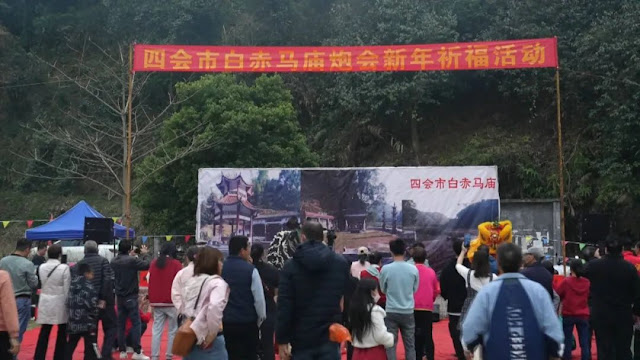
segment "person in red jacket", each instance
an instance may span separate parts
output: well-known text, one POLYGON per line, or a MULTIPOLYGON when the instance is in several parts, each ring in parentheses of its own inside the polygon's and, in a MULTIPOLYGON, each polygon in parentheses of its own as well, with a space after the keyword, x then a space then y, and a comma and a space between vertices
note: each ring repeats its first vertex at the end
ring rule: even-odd
POLYGON ((582 360, 591 359, 591 339, 589 325, 590 309, 589 311, 588 301, 590 289, 590 281, 582 276, 583 272, 583 265, 580 260, 575 259, 570 262, 571 275, 564 280, 558 287, 557 292, 562 301, 562 306, 563 326, 565 337, 564 359, 567 360, 571 359, 571 355, 573 332, 574 326, 577 328, 582 360))
MULTIPOLYGON (((127 319, 126 323, 125 334, 127 353, 133 353, 133 342, 131 337, 131 333, 130 331, 132 327, 132 323, 130 319, 127 319)), ((149 322, 151 318, 151 313, 143 313, 142 310, 139 310, 139 315, 141 319, 141 330, 140 335, 143 336, 147 329, 149 322)), ((114 349, 118 349, 117 339, 114 343, 114 349)), ((117 313, 117 307, 116 310, 117 313)))
POLYGON ((178 328, 177 319, 177 310, 173 304, 171 296, 171 291, 174 278, 182 268, 182 264, 176 259, 177 250, 175 244, 171 242, 167 242, 162 245, 159 257, 151 263, 149 270, 149 302, 153 309, 152 349, 151 360, 158 360, 160 356, 160 348, 163 331, 166 323, 168 323, 167 359, 171 359, 172 355, 171 351, 174 338, 178 328))
POLYGON ((623 245, 623 258, 634 266, 639 273, 640 275, 640 256, 636 256, 638 255, 633 251, 633 247, 634 247, 631 241, 629 241, 623 245))
POLYGON ((378 286, 378 291, 380 298, 376 304, 380 306, 384 309, 386 304, 386 298, 385 294, 381 292, 379 282, 379 278, 381 269, 382 261, 382 255, 378 252, 374 252, 369 256, 369 260, 370 266, 366 269, 361 271, 360 277, 361 279, 370 278, 374 279, 378 286))

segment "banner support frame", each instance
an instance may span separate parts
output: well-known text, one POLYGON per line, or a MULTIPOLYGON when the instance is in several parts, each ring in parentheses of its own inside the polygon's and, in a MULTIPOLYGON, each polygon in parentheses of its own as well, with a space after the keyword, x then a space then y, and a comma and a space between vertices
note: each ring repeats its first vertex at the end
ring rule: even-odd
POLYGON ((566 275, 566 248, 565 225, 565 212, 564 189, 564 162, 563 153, 562 130, 561 105, 560 73, 560 69, 558 65, 555 74, 556 95, 557 111, 557 117, 558 163, 559 191, 560 213, 561 238, 562 244, 562 261, 564 274, 566 275))
POLYGON ((134 44, 129 44, 129 61, 128 84, 127 116, 128 127, 127 134, 127 151, 125 189, 125 209, 124 213, 126 230, 126 239, 130 239, 131 213, 131 203, 132 161, 132 104, 134 76, 133 63, 133 48, 134 44))

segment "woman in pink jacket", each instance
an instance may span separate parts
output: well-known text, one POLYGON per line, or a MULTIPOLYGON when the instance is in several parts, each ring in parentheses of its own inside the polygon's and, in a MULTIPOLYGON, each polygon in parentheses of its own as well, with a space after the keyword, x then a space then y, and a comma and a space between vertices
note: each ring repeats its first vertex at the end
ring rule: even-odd
POLYGON ((438 280, 435 271, 431 268, 425 265, 426 257, 426 252, 424 248, 416 247, 413 252, 413 259, 419 275, 419 282, 418 289, 414 296, 415 307, 414 311, 415 325, 415 343, 416 359, 422 359, 426 352, 427 360, 434 360, 434 344, 432 334, 432 325, 434 302, 440 292, 438 280))
POLYGON ((194 276, 187 282, 181 298, 184 302, 184 308, 183 312, 185 316, 195 318, 191 326, 197 336, 197 342, 190 354, 186 356, 184 360, 218 359, 223 360, 228 359, 224 338, 222 334, 222 322, 223 312, 228 301, 229 289, 227 284, 220 276, 223 264, 223 255, 219 250, 209 247, 205 247, 200 249, 196 257, 194 269, 194 276))

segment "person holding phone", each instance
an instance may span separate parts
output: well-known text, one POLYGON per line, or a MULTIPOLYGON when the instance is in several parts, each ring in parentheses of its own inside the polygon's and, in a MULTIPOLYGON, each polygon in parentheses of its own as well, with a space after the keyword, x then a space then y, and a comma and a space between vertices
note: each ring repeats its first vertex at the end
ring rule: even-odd
MULTIPOLYGON (((441 296, 448 301, 447 309, 449 318, 449 331, 454 347, 457 360, 466 360, 463 348, 460 339, 459 325, 462 308, 467 295, 465 280, 456 270, 457 259, 453 259, 442 271, 440 276, 441 292, 441 296)), ((459 256, 462 251, 464 240, 458 238, 452 240, 452 245, 454 253, 459 256)), ((462 265, 468 268, 470 267, 468 260, 464 257, 462 265)))

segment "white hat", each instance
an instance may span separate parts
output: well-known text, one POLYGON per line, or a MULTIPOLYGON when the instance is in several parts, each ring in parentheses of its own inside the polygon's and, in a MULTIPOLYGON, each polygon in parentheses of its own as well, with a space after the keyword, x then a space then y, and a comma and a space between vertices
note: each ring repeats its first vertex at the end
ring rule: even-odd
POLYGON ((366 247, 363 246, 358 248, 358 254, 361 255, 368 255, 369 253, 369 251, 367 247, 366 247))

